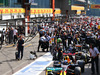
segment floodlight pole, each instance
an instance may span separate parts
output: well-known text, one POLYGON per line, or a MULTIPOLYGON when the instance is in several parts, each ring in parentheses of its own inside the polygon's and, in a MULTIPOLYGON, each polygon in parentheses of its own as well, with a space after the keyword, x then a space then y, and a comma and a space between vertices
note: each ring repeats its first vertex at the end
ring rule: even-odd
POLYGON ((52 22, 55 18, 55 0, 52 0, 52 5, 53 13, 52 22))
MULTIPOLYGON (((26 0, 24 0, 23 5, 23 6, 25 9, 25 16, 24 25, 25 23, 25 22, 29 22, 30 20, 30 10, 28 10, 28 7, 30 9, 30 3, 26 3, 26 0)), ((25 29, 25 36, 28 36, 29 27, 29 23, 26 23, 25 29)))
MULTIPOLYGON (((26 4, 25 11, 25 22, 29 22, 30 20, 29 12, 31 11, 27 10, 27 6, 26 4)), ((27 23, 25 27, 25 36, 28 36, 29 27, 29 23, 27 23)))

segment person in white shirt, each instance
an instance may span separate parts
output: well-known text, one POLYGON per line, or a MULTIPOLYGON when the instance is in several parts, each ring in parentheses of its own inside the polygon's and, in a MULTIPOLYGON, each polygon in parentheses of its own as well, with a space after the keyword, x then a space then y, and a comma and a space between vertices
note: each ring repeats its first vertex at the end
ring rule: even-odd
POLYGON ((13 31, 14 40, 14 44, 16 44, 16 41, 19 39, 17 38, 18 32, 16 28, 15 28, 13 31))
POLYGON ((96 65, 96 71, 98 75, 99 73, 99 63, 98 65, 99 61, 99 52, 97 48, 93 46, 95 45, 91 44, 90 45, 90 49, 89 50, 91 59, 92 57, 91 61, 92 67, 91 65, 92 74, 96 73, 95 72, 94 62, 96 65))
POLYGON ((52 31, 52 27, 50 25, 49 29, 49 33, 51 36, 52 31))
POLYGON ((40 37, 40 38, 42 51, 43 51, 43 53, 46 48, 46 38, 44 34, 42 35, 44 36, 40 37))

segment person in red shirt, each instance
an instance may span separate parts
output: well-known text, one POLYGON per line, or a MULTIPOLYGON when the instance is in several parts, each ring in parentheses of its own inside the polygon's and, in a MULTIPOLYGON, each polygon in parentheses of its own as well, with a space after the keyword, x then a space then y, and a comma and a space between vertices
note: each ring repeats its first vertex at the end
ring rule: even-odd
POLYGON ((93 24, 92 22, 88 25, 90 25, 91 28, 93 24))

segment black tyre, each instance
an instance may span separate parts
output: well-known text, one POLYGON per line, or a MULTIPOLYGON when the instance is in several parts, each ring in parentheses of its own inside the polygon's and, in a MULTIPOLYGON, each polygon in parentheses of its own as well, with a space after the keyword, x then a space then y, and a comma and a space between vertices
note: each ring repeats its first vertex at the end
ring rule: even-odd
POLYGON ((83 73, 85 68, 84 69, 85 63, 85 61, 80 60, 79 62, 78 60, 78 64, 81 68, 81 72, 83 73))
POLYGON ((87 62, 87 58, 86 54, 82 54, 81 57, 81 59, 85 61, 86 64, 87 62))
POLYGON ((52 75, 54 74, 50 71, 48 71, 48 75, 52 75))
POLYGON ((81 75, 81 68, 79 67, 75 67, 75 75, 81 75))

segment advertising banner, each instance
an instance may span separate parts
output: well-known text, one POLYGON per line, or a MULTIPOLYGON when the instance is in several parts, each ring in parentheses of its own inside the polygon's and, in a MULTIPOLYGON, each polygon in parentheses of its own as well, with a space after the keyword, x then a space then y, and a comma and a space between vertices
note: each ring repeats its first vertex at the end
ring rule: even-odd
POLYGON ((82 6, 71 6, 71 10, 84 10, 86 9, 82 6))
POLYGON ((0 14, 5 14, 18 13, 25 13, 25 9, 21 8, 0 8, 0 14))
MULTIPOLYGON (((0 14, 5 14, 18 13, 25 13, 25 9, 21 8, 0 8, 0 14)), ((53 13, 53 10, 51 8, 45 9, 47 8, 31 8, 30 13, 31 14, 49 14, 53 13)), ((60 14, 61 12, 61 10, 60 9, 56 9, 55 14, 60 14)))
POLYGON ((98 5, 96 5, 92 4, 91 7, 91 9, 100 9, 100 4, 98 5))
POLYGON ((52 9, 47 9, 43 8, 45 9, 39 8, 41 9, 32 8, 31 9, 30 13, 33 14, 41 14, 52 13, 53 12, 52 9))

